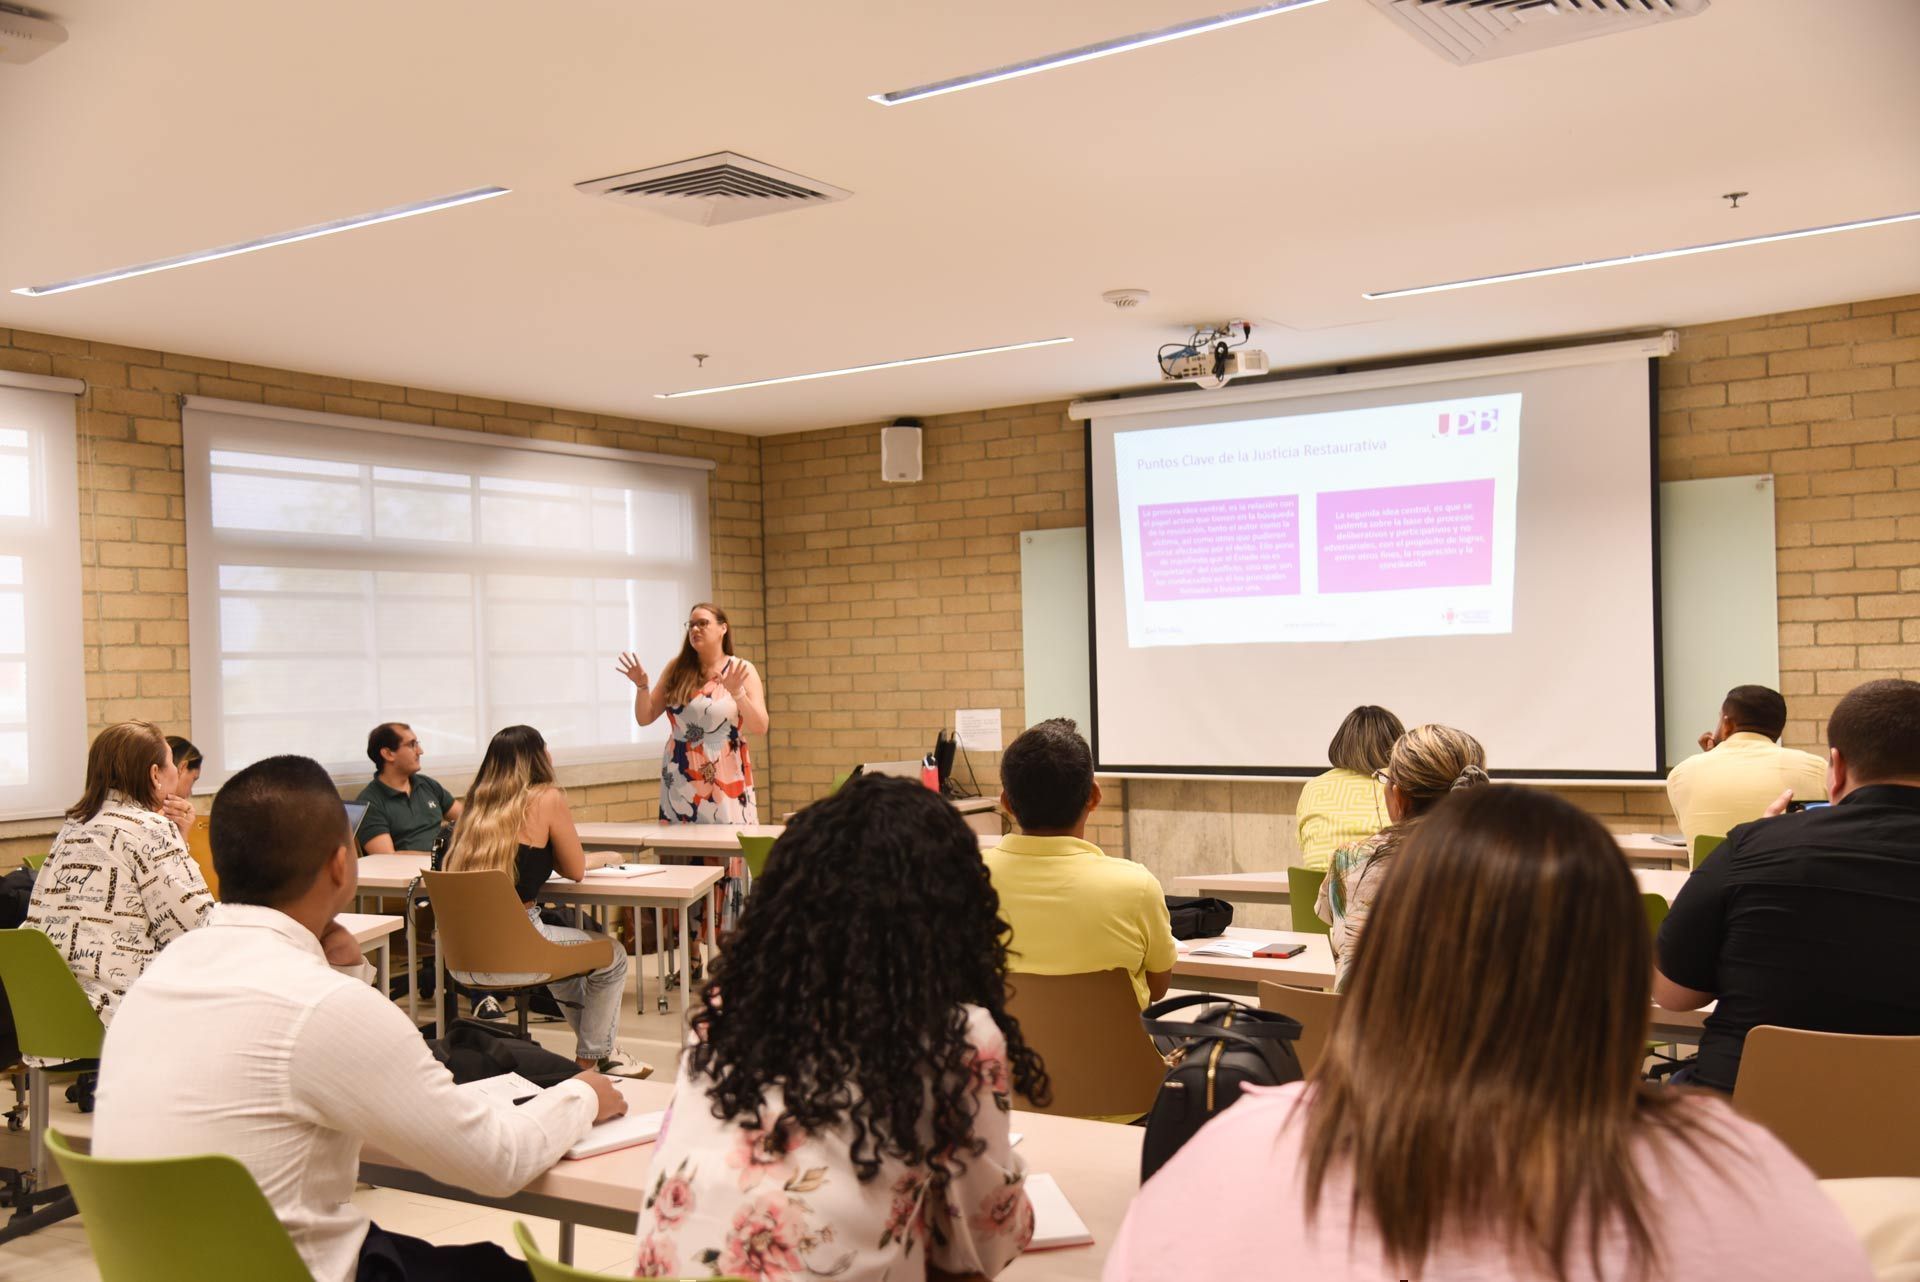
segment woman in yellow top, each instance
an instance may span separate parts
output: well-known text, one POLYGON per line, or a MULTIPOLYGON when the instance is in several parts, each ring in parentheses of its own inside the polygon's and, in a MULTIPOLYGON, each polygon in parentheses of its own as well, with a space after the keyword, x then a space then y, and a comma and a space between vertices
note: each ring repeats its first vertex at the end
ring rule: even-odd
POLYGON ((1388 825, 1383 787, 1374 776, 1386 768, 1393 745, 1405 731, 1402 723, 1391 711, 1370 704, 1354 709, 1344 720, 1329 745, 1329 758, 1334 768, 1304 784, 1296 809, 1298 837, 1305 868, 1326 871, 1332 851, 1371 836, 1388 825))

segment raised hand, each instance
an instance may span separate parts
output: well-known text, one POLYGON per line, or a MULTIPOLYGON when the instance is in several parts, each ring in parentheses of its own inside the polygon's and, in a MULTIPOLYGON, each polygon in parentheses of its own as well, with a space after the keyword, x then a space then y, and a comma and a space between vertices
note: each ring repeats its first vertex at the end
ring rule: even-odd
POLYGON ((719 675, 719 681, 729 694, 737 699, 745 687, 749 670, 745 662, 737 659, 730 659, 719 675))
POLYGON ((647 673, 636 656, 631 653, 623 652, 617 660, 616 669, 640 690, 645 691, 650 690, 650 681, 647 673))

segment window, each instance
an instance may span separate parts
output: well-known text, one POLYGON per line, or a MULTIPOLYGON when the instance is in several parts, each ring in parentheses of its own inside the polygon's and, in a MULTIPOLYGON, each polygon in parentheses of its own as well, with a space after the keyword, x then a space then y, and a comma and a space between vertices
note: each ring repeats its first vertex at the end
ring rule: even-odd
POLYGON ((613 667, 619 651, 635 650, 655 677, 679 647, 688 608, 711 593, 705 462, 190 399, 184 416, 194 729, 211 771, 224 776, 268 754, 311 755, 342 775, 367 770, 365 736, 380 721, 405 721, 421 738, 428 770, 458 792, 495 730, 517 722, 538 727, 561 762, 642 760, 659 752, 665 722, 643 729, 632 721, 633 688, 613 667))
POLYGON ((81 611, 75 400, 63 381, 0 373, 0 819, 56 815, 78 797, 84 782, 87 735, 81 611))

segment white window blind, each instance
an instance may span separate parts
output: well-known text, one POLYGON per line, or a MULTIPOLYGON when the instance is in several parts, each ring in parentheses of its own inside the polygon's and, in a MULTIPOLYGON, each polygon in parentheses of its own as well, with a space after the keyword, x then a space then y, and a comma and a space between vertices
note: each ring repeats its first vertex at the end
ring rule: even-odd
POLYGON ((76 451, 76 402, 74 393, 12 386, 10 376, 0 375, 0 819, 55 815, 77 799, 83 787, 88 739, 83 663, 76 451))
POLYGON ((382 721, 407 722, 423 741, 425 771, 460 793, 493 732, 516 722, 538 727, 561 763, 632 760, 649 774, 665 733, 664 721, 642 730, 632 720, 633 687, 613 669, 619 651, 635 650, 655 675, 678 649, 688 609, 711 593, 706 464, 624 452, 429 429, 328 415, 302 415, 189 397, 184 417, 194 730, 211 772, 222 777, 263 756, 291 752, 313 756, 341 775, 372 770, 364 754, 368 730, 382 721))

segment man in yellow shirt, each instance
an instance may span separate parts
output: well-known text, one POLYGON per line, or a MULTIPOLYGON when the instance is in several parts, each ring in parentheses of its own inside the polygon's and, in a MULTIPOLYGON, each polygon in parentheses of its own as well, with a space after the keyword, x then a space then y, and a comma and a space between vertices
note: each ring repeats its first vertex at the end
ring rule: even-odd
POLYGON ((1760 818, 1769 805, 1787 791, 1797 801, 1819 801, 1827 799, 1827 763, 1824 758, 1778 745, 1787 717, 1784 696, 1765 686, 1743 685, 1728 691, 1717 726, 1699 738, 1703 753, 1679 763, 1669 774, 1667 788, 1670 802, 1688 842, 1698 835, 1724 836, 1735 826, 1760 818))
POLYGON ((1009 967, 1011 971, 1055 975, 1123 968, 1129 972, 1141 1008, 1166 993, 1177 954, 1161 886, 1150 871, 1123 858, 1110 857, 1084 837, 1088 818, 1101 801, 1089 747, 1071 719, 1054 719, 1037 724, 1017 737, 1003 754, 1001 807, 1013 816, 1019 830, 983 855, 1011 933, 1009 967))

